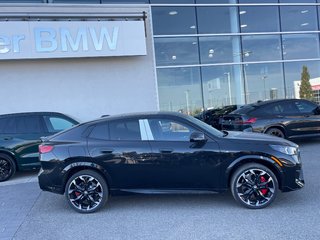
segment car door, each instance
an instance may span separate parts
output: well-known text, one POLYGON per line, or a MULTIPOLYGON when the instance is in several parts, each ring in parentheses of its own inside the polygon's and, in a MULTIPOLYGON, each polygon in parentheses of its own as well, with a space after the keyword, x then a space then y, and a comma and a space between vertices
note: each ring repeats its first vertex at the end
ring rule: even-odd
POLYGON ((106 121, 96 125, 93 129, 88 138, 88 147, 90 155, 94 162, 104 167, 112 180, 111 185, 112 188, 125 189, 138 189, 145 188, 152 177, 148 171, 148 165, 152 163, 150 160, 151 148, 144 133, 144 128, 138 118, 131 119, 106 121))
POLYGON ((206 189, 206 190, 218 188, 220 175, 219 166, 221 160, 219 157, 220 152, 218 144, 214 141, 208 138, 207 142, 198 143, 190 142, 190 137, 192 133, 200 131, 187 122, 170 118, 151 118, 147 120, 146 124, 151 133, 150 142, 153 154, 149 164, 145 163, 149 175, 153 176, 149 183, 149 187, 161 189, 188 189, 193 190, 206 189))
POLYGON ((294 104, 296 111, 295 118, 289 125, 290 130, 292 131, 292 135, 309 135, 320 134, 320 115, 318 111, 317 110, 317 105, 311 102, 304 100, 300 99, 302 100, 293 100, 292 104, 294 104))
POLYGON ((43 135, 44 131, 41 120, 39 115, 23 115, 21 116, 16 116, 11 124, 15 127, 15 132, 11 136, 12 145, 11 145, 19 166, 22 169, 29 169, 36 168, 40 166, 39 159, 38 146, 40 142, 40 137, 43 135))

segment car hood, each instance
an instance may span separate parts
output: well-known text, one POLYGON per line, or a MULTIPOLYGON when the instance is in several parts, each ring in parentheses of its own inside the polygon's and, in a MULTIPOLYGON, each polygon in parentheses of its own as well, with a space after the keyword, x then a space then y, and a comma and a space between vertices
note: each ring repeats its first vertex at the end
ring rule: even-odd
POLYGON ((298 145, 288 140, 273 136, 265 134, 259 133, 246 132, 234 131, 228 131, 228 135, 224 137, 228 139, 240 140, 244 140, 246 141, 251 140, 256 142, 259 141, 263 142, 267 144, 274 144, 288 146, 298 147, 298 145))

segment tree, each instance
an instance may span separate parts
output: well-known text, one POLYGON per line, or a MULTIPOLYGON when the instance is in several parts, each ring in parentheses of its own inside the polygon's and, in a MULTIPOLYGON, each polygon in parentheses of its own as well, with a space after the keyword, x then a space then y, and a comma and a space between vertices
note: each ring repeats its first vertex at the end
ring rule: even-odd
POLYGON ((310 79, 310 74, 309 74, 307 66, 303 66, 301 76, 301 81, 299 95, 301 99, 313 100, 313 93, 311 85, 309 81, 310 79))

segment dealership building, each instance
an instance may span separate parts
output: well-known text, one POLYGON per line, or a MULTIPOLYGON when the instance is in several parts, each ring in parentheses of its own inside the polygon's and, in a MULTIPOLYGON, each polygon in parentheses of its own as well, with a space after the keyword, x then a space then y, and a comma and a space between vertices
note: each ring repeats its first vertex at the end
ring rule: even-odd
POLYGON ((299 85, 303 66, 307 66, 316 101, 319 101, 320 57, 319 35, 320 0, 117 0, 0 0, 0 95, 2 99, 0 114, 14 112, 37 111, 56 111, 68 114, 83 121, 109 114, 158 110, 177 111, 192 114, 204 109, 236 104, 240 105, 261 100, 284 98, 299 98, 299 85))

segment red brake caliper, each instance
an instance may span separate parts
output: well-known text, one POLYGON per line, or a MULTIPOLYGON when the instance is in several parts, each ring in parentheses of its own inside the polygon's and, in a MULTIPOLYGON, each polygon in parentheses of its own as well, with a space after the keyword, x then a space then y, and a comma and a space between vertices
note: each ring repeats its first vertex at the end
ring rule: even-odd
POLYGON ((78 192, 75 192, 76 197, 77 197, 82 194, 78 192))
MULTIPOLYGON (((268 189, 266 188, 264 189, 262 189, 260 190, 263 195, 267 195, 266 194, 268 191, 268 189)), ((266 182, 266 181, 265 177, 261 176, 260 179, 261 183, 266 182)), ((267 185, 266 186, 267 188, 267 185)))

